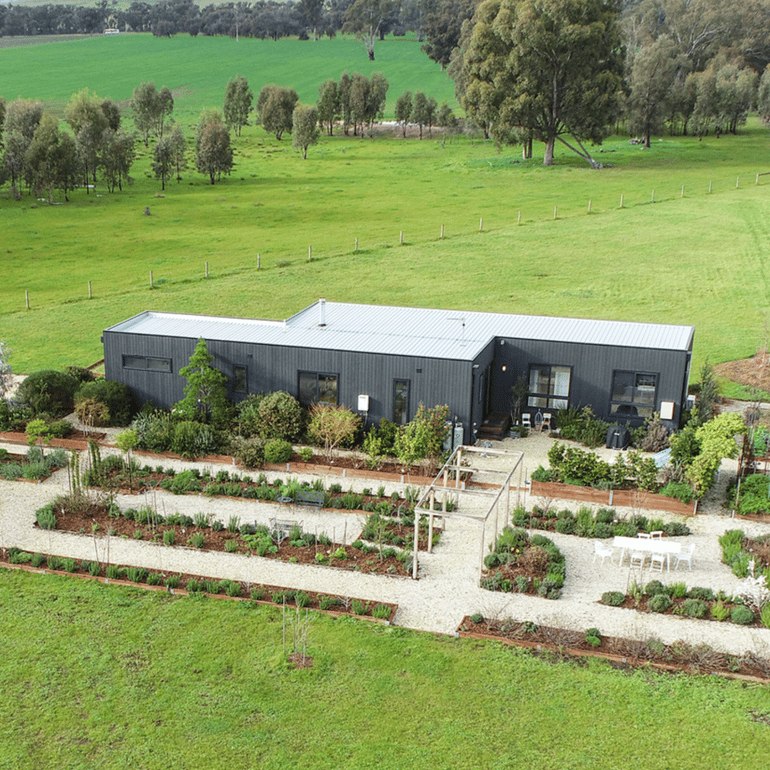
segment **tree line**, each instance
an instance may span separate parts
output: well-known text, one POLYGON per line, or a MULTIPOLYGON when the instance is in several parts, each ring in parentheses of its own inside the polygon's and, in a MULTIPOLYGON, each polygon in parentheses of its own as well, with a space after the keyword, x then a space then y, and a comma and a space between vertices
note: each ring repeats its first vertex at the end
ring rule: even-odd
MULTIPOLYGON (((129 173, 135 160, 137 142, 152 148, 151 169, 163 188, 175 175, 179 182, 188 166, 188 143, 181 126, 173 121, 174 98, 167 86, 157 89, 154 83, 144 82, 134 90, 128 105, 134 130, 124 128, 121 108, 110 99, 103 99, 86 89, 74 94, 65 109, 64 124, 45 112, 40 102, 20 98, 7 103, 0 96, 0 185, 9 182, 12 195, 18 200, 25 189, 28 194, 43 195, 51 202, 57 189, 68 201, 70 192, 81 186, 88 193, 101 182, 110 193, 132 182, 129 173)), ((363 136, 382 115, 389 84, 383 74, 377 71, 370 77, 344 72, 338 82, 329 80, 320 87, 318 104, 300 105, 295 89, 271 84, 263 86, 256 99, 245 76, 233 77, 226 86, 222 110, 204 110, 199 117, 194 139, 194 166, 214 184, 233 169, 232 133, 238 138, 254 112, 256 123, 279 140, 286 134, 292 134, 292 144, 306 159, 309 146, 316 145, 322 126, 332 135, 334 123, 341 121, 343 133, 363 136)))

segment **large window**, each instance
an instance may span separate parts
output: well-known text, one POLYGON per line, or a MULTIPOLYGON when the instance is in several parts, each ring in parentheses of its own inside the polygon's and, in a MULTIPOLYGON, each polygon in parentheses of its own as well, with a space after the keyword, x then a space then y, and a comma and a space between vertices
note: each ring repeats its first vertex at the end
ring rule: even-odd
POLYGON ((163 372, 172 372, 171 358, 160 358, 132 355, 123 355, 122 360, 123 368, 149 370, 163 372))
POLYGON ((299 372, 299 401, 306 405, 315 403, 338 406, 338 375, 329 373, 299 372))
POLYGON ((624 418, 646 418, 652 415, 656 402, 656 394, 658 374, 616 370, 613 374, 611 397, 611 413, 613 417, 624 418))
POLYGON ((571 367, 565 366, 543 365, 532 365, 529 371, 529 393, 527 399, 527 406, 549 410, 564 409, 568 408, 571 374, 571 367))
POLYGON ((393 422, 397 425, 406 425, 409 421, 409 402, 410 380, 395 379, 393 393, 393 422))

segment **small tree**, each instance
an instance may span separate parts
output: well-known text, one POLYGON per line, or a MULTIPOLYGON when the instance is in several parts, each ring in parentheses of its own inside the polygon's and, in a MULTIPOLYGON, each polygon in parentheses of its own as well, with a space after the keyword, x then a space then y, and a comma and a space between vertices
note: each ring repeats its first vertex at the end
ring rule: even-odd
POLYGON ((302 151, 303 160, 307 158, 307 151, 309 146, 317 144, 320 131, 318 121, 318 113, 315 106, 310 106, 297 104, 294 109, 293 113, 292 136, 292 144, 294 148, 302 151))
POLYGON ((396 455, 402 463, 408 466, 427 458, 435 458, 441 455, 443 443, 448 435, 449 430, 446 424, 449 416, 449 407, 445 405, 428 409, 421 403, 413 420, 401 429, 396 437, 394 448, 396 455))
POLYGON ((182 368, 179 373, 188 380, 184 389, 185 397, 175 407, 190 419, 201 418, 203 422, 213 421, 220 422, 227 418, 228 404, 226 396, 226 379, 223 373, 211 365, 214 358, 208 351, 206 341, 200 338, 187 366, 182 368))
POLYGON ((310 422, 307 430, 311 440, 323 445, 327 460, 331 463, 336 448, 350 444, 354 438, 361 423, 361 417, 348 410, 344 405, 336 406, 317 404, 310 407, 310 422))
POLYGON ((136 430, 129 429, 118 434, 115 439, 115 445, 124 452, 126 459, 126 466, 129 478, 129 489, 132 485, 132 450, 138 446, 139 442, 139 436, 136 430))
POLYGON ((248 125, 248 116, 251 111, 254 97, 253 93, 249 87, 247 79, 243 76, 239 76, 228 81, 225 95, 223 111, 226 123, 229 129, 234 129, 237 136, 241 135, 242 126, 248 125))
POLYGON ((412 113, 412 95, 410 91, 406 91, 396 100, 395 113, 396 122, 402 125, 402 136, 406 138, 406 129, 412 113))
POLYGON ((719 400, 719 391, 713 369, 707 359, 701 370, 701 375, 700 392, 695 407, 694 414, 694 418, 697 425, 702 425, 713 418, 717 413, 719 400))
POLYGON ((208 175, 212 185, 220 178, 222 173, 229 174, 233 166, 233 152, 230 142, 230 135, 217 111, 207 111, 202 114, 198 125, 196 137, 196 166, 199 172, 208 175))
POLYGON ((328 126, 328 135, 332 137, 334 123, 340 114, 340 98, 337 84, 333 79, 329 79, 319 88, 319 99, 317 103, 318 115, 319 121, 328 126))

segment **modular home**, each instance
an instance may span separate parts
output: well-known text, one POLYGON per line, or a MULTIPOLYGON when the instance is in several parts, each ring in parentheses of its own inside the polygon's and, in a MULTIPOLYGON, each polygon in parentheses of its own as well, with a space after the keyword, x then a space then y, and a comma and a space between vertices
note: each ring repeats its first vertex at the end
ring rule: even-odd
POLYGON ((676 428, 686 399, 694 331, 691 326, 338 303, 320 300, 284 321, 259 320, 146 311, 103 331, 106 378, 127 384, 139 400, 168 408, 182 398, 185 381, 178 371, 187 365, 199 338, 205 339, 215 365, 227 376, 230 398, 238 402, 249 394, 285 390, 307 405, 314 403, 343 404, 362 415, 370 426, 385 418, 402 425, 413 417, 419 405, 447 404, 463 442, 471 443, 489 415, 509 412, 513 383, 524 380, 529 386, 522 407, 534 424, 536 415, 567 408, 590 406, 597 417, 633 427, 657 411, 667 426, 676 428))

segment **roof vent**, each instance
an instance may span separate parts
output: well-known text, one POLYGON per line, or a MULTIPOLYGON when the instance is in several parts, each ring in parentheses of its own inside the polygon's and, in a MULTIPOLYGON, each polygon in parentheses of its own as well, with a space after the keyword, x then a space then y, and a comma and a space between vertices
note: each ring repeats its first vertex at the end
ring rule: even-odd
POLYGON ((326 325, 325 312, 325 308, 326 302, 325 298, 319 298, 319 316, 318 327, 325 327, 326 325))

